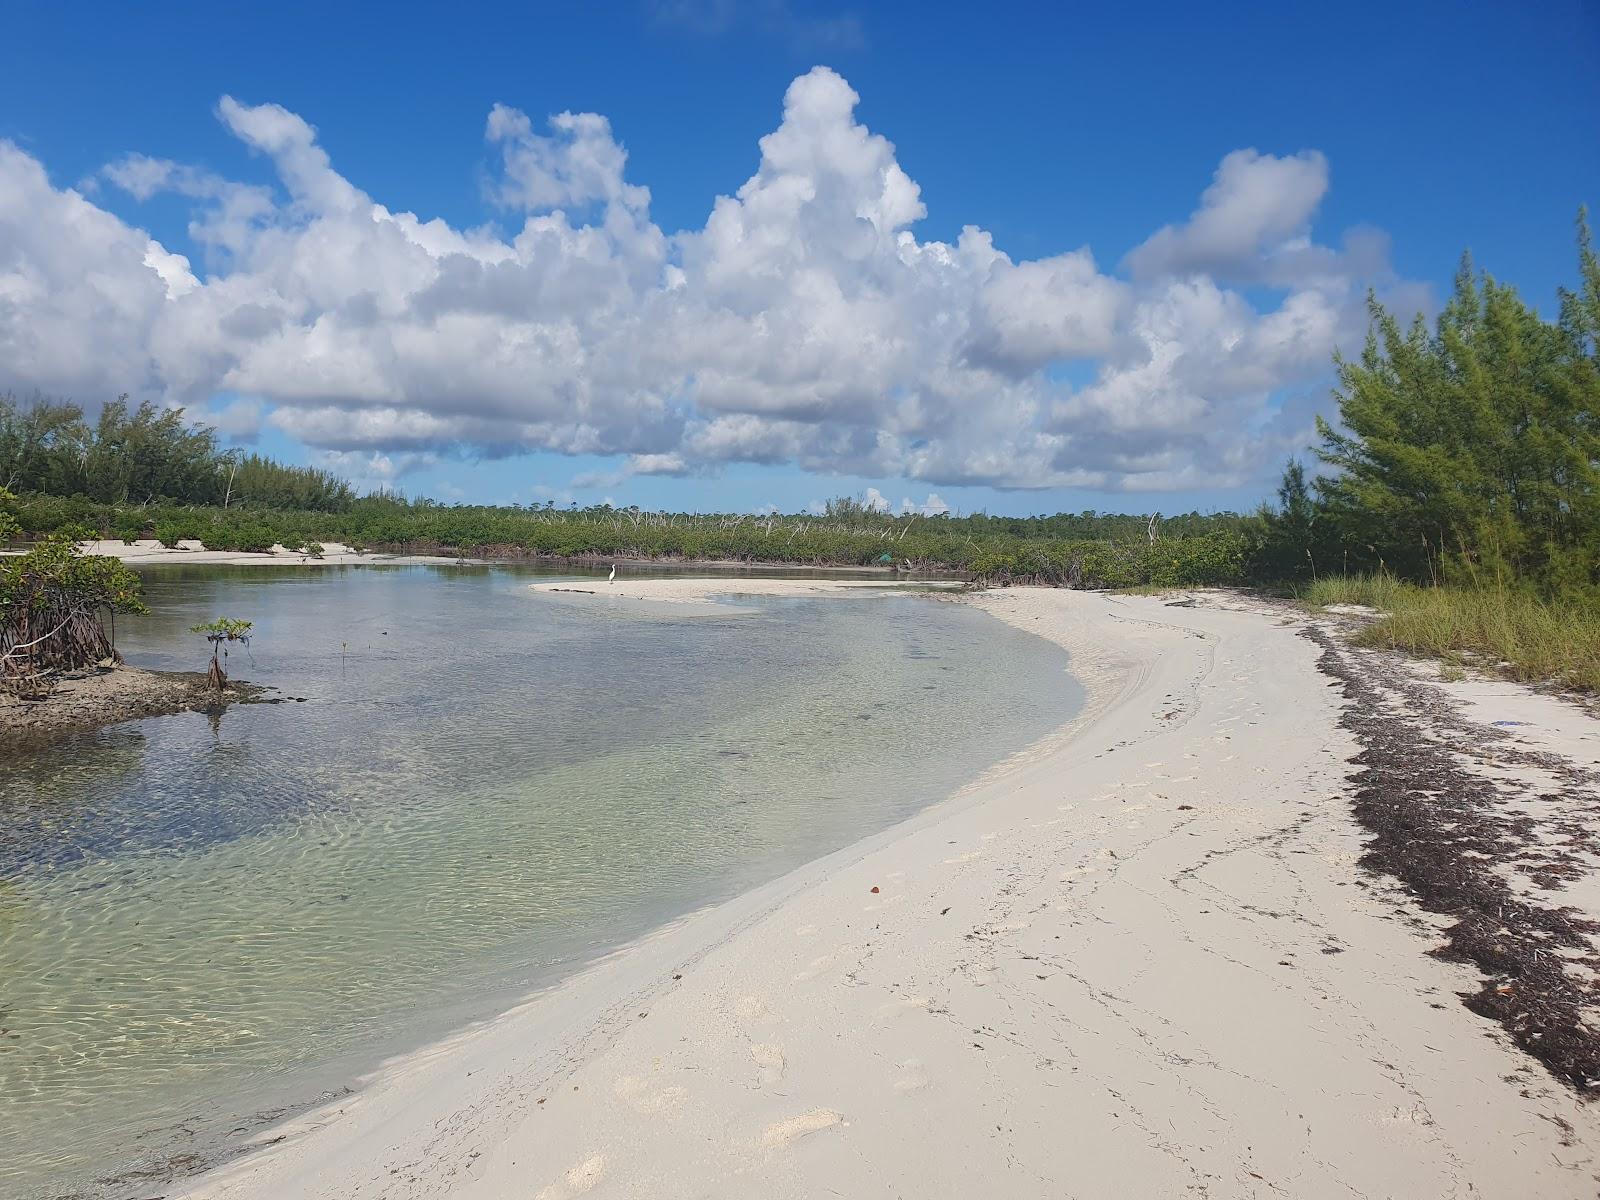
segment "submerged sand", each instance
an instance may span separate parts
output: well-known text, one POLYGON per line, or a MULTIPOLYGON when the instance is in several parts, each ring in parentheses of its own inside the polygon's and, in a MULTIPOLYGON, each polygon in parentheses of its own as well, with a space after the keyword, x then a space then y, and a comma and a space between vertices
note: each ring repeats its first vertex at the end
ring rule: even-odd
POLYGON ((631 578, 621 577, 616 579, 548 580, 531 584, 528 590, 543 594, 561 593, 627 602, 698 604, 714 598, 746 596, 781 597, 809 597, 844 594, 864 595, 962 589, 964 585, 954 582, 903 581, 875 579, 765 578, 723 577, 631 578))
MULTIPOLYGON (((1010 588, 967 598, 1000 619, 1067 647, 1088 704, 1068 728, 954 798, 746 896, 687 918, 495 1020, 384 1068, 354 1096, 272 1132, 275 1146, 167 1194, 212 1197, 803 1197, 826 1196, 989 1197, 1571 1197, 1595 1195, 1600 1125, 1577 1093, 1459 999, 1483 991, 1481 966, 1432 956, 1447 922, 1425 913, 1390 879, 1359 867, 1368 837, 1352 814, 1351 760, 1364 747, 1303 619, 1249 605, 1010 588)), ((1580 791, 1597 756, 1593 722, 1553 699, 1501 684, 1475 685, 1454 719, 1481 723, 1490 745, 1496 719, 1526 721, 1511 737, 1570 763, 1580 791)), ((813 593, 815 580, 629 582, 629 598, 702 602, 715 593, 813 593)), ((1535 769, 1502 754, 1490 766, 1539 790, 1535 769)))
POLYGON ((692 617, 725 615, 748 611, 737 603, 741 597, 796 598, 846 595, 864 597, 898 594, 958 593, 965 585, 959 582, 874 579, 771 578, 731 577, 620 578, 613 580, 603 578, 545 580, 529 585, 529 590, 549 600, 586 606, 616 615, 692 617))

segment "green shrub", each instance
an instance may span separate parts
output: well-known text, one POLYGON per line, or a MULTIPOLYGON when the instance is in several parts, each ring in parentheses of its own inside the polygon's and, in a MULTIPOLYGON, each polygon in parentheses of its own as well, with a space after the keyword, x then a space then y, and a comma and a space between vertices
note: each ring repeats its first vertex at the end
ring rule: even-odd
POLYGON ((162 520, 155 525, 154 536, 167 549, 176 549, 181 541, 201 540, 201 530, 198 522, 191 520, 162 520))

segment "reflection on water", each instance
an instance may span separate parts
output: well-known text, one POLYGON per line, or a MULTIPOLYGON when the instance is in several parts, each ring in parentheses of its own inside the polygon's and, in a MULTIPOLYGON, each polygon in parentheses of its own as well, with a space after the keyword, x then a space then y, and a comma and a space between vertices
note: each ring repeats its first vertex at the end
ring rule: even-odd
POLYGON ((465 568, 328 569, 311 572, 211 569, 151 573, 146 586, 153 613, 118 630, 131 663, 165 669, 197 669, 207 648, 187 627, 221 614, 256 621, 256 641, 229 668, 306 702, 232 708, 219 723, 192 713, 100 730, 0 764, 0 1125, 10 1144, 0 1163, 0 1194, 66 1195, 111 1172, 212 1146, 258 1108, 306 1100, 391 1051, 436 1035, 689 908, 727 896, 909 814, 1060 723, 1078 700, 1060 652, 964 607, 911 597, 743 601, 726 615, 681 618, 545 600, 527 591, 527 572, 465 568))

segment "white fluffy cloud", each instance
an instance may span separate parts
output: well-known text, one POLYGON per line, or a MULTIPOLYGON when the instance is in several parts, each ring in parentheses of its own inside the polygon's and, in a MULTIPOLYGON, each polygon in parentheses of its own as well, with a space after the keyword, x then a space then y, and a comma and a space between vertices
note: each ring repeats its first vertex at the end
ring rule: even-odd
POLYGON ((1328 187, 1328 166, 1324 156, 1314 151, 1281 158, 1240 149, 1227 155, 1218 167, 1212 185, 1202 194, 1200 206, 1184 224, 1166 226, 1128 255, 1128 267, 1138 276, 1194 273, 1254 279, 1266 259, 1286 251, 1291 252, 1306 247, 1310 221, 1328 187))
POLYGON ((949 505, 936 493, 930 492, 925 500, 920 505, 909 497, 903 497, 901 502, 899 511, 903 515, 915 513, 925 516, 936 516, 946 514, 951 511, 949 505))
POLYGON ((278 106, 221 99, 216 114, 229 131, 272 164, 277 190, 231 182, 202 169, 131 154, 106 168, 99 182, 141 200, 165 191, 189 199, 199 268, 74 189, 54 187, 38 160, 0 141, 0 389, 68 393, 88 402, 126 390, 201 409, 220 393, 244 397, 225 411, 241 428, 263 420, 369 480, 432 454, 549 451, 620 456, 615 478, 712 472, 726 462, 794 464, 809 470, 954 484, 1152 489, 1234 483, 1251 477, 1306 432, 1280 412, 1284 395, 1325 375, 1332 348, 1360 333, 1363 288, 1388 282, 1387 243, 1373 231, 1352 231, 1338 250, 1311 241, 1311 223, 1328 181, 1322 156, 1229 153, 1188 221, 1162 229, 1126 257, 1124 275, 1102 272, 1088 248, 1015 262, 974 225, 952 243, 919 240, 913 230, 926 208, 888 141, 855 120, 856 93, 834 72, 819 67, 793 81, 755 172, 735 193, 717 198, 702 228, 667 234, 652 221, 649 190, 626 179, 627 155, 604 116, 563 112, 541 125, 519 110, 496 104, 484 130, 499 163, 486 192, 513 229, 463 228, 387 209, 337 172, 306 120, 278 106), (1258 309, 1236 285, 1265 285, 1278 299, 1258 309))
POLYGON ((433 455, 392 455, 378 452, 338 451, 320 450, 311 455, 314 465, 329 471, 349 481, 360 492, 391 490, 400 477, 421 467, 433 465, 437 460, 433 455))

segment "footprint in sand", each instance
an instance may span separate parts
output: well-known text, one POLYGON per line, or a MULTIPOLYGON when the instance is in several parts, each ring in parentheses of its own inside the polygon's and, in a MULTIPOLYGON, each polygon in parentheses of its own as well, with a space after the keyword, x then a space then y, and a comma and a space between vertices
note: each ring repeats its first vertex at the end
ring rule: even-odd
POLYGON ((674 1086, 653 1090, 647 1081, 637 1076, 625 1076, 618 1079, 614 1085, 614 1093, 637 1112, 646 1115, 655 1115, 670 1111, 680 1106, 688 1093, 683 1087, 674 1086))
POLYGON ((786 1070, 786 1058, 781 1047, 773 1044, 763 1043, 751 1045, 750 1050, 751 1057, 760 1070, 760 1081, 763 1086, 771 1086, 781 1081, 786 1070))
POLYGON ((739 998, 734 1007, 734 1012, 737 1018, 745 1022, 754 1022, 770 1016, 770 1012, 763 1000, 753 995, 749 995, 739 998))
POLYGON ((814 978, 826 970, 833 962, 840 951, 834 951, 814 959, 804 970, 795 974, 793 978, 798 982, 803 982, 814 978))
POLYGON ((897 998, 886 1002, 878 1006, 874 1013, 874 1022, 882 1023, 914 1011, 926 1011, 930 1005, 929 999, 922 997, 914 998, 897 998))
POLYGON ((840 1113, 828 1109, 816 1108, 787 1120, 769 1125, 762 1134, 761 1143, 766 1148, 775 1149, 784 1147, 799 1139, 839 1124, 843 1119, 840 1113))
POLYGON ((892 1086, 897 1093, 906 1093, 927 1088, 929 1081, 920 1060, 911 1058, 896 1064, 901 1073, 892 1086))
POLYGON ((536 1195, 536 1200, 568 1200, 572 1197, 588 1194, 600 1181, 606 1173, 606 1163, 603 1155, 595 1154, 566 1172, 562 1180, 543 1189, 536 1195))

